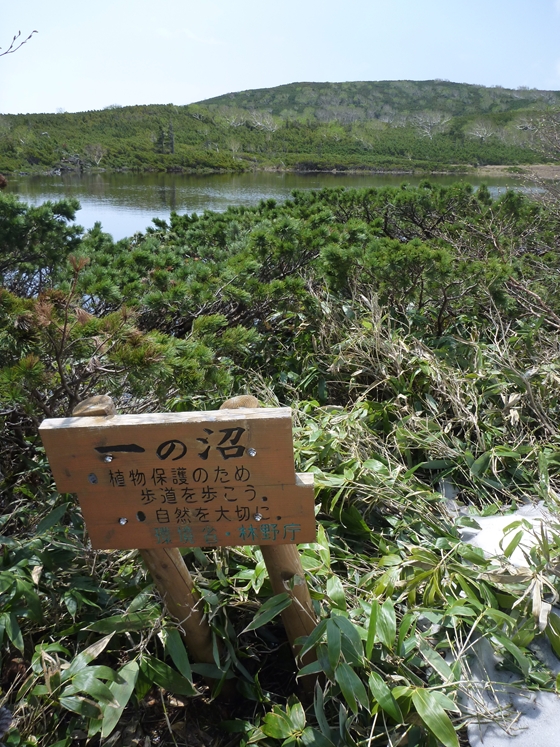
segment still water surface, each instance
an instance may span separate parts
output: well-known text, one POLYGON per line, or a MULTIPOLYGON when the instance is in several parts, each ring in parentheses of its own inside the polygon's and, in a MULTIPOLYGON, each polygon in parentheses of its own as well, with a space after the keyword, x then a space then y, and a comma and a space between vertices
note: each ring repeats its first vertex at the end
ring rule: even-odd
MULTIPOLYGON (((326 187, 368 187, 397 186, 404 182, 417 185, 423 178, 404 175, 285 174, 257 172, 234 175, 134 174, 111 173, 52 176, 19 176, 10 178, 8 190, 19 195, 22 200, 34 204, 40 204, 47 200, 58 200, 64 197, 77 197, 82 207, 77 216, 77 223, 89 229, 99 220, 103 228, 117 240, 145 229, 154 217, 168 219, 171 210, 181 213, 203 213, 206 209, 221 212, 232 206, 255 206, 260 200, 271 198, 281 201, 288 199, 293 189, 318 189, 326 187)), ((512 185, 513 180, 494 178, 486 182, 494 194, 512 185)), ((429 179, 440 184, 453 184, 461 179, 455 176, 436 176, 429 179)), ((473 185, 478 186, 482 180, 468 178, 473 185)))

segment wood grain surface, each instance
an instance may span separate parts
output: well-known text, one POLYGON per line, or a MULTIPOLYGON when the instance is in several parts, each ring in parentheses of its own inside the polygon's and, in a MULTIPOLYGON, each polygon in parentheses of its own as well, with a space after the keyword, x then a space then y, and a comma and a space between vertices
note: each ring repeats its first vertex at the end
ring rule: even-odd
POLYGON ((77 493, 93 547, 99 549, 153 548, 191 546, 274 545, 315 541, 313 475, 296 475, 294 467, 291 408, 244 408, 242 409, 186 413, 73 417, 44 420, 40 432, 59 492, 77 493))

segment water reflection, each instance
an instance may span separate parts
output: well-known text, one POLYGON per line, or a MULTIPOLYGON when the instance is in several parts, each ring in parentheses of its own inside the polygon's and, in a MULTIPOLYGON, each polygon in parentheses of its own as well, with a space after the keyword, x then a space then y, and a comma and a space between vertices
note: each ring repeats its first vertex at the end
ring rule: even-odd
MULTIPOLYGON (((408 175, 292 174, 257 172, 237 175, 228 174, 207 176, 162 173, 150 174, 111 173, 51 176, 19 176, 10 178, 8 190, 19 194, 22 200, 35 204, 68 196, 78 198, 82 207, 76 220, 86 228, 91 228, 96 221, 100 221, 104 229, 118 239, 145 230, 153 218, 168 219, 171 210, 191 214, 211 210, 221 212, 238 205, 247 206, 258 204, 259 200, 271 198, 281 201, 288 199, 293 189, 318 189, 326 187, 366 187, 397 186, 405 182, 417 185, 423 178, 408 175)), ((485 180, 494 194, 516 184, 509 178, 485 180)), ((453 184, 460 178, 452 176, 436 176, 429 179, 440 184, 453 184)), ((469 179, 475 186, 483 180, 469 179)))

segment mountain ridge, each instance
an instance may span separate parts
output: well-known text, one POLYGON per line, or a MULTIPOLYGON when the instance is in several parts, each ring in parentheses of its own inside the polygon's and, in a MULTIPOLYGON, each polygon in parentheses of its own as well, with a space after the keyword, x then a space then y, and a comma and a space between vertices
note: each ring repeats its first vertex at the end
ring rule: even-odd
POLYGON ((337 120, 345 123, 370 119, 383 119, 383 115, 433 110, 454 116, 464 116, 472 114, 493 114, 530 109, 560 106, 560 91, 521 88, 511 89, 499 86, 490 87, 437 79, 425 81, 400 80, 396 81, 296 82, 272 87, 232 92, 200 101, 195 104, 212 110, 220 107, 263 110, 282 119, 308 117, 312 108, 319 109, 315 117, 319 121, 337 120))
POLYGON ((560 110, 560 92, 481 86, 438 80, 329 83, 297 83, 227 94, 190 105, 111 106, 101 110, 77 113, 0 115, 0 171, 46 172, 81 171, 100 168, 143 171, 230 172, 265 169, 302 171, 363 170, 403 172, 463 171, 482 165, 516 165, 557 161, 557 155, 543 152, 541 133, 544 119, 555 122, 560 110))

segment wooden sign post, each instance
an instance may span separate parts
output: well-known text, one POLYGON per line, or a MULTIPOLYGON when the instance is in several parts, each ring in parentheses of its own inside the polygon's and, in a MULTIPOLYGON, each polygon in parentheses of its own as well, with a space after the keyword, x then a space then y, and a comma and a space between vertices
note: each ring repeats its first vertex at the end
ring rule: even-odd
POLYGON ((190 653, 196 661, 213 662, 211 634, 191 578, 177 548, 260 544, 275 593, 288 592, 294 601, 282 614, 291 645, 296 654, 295 638, 310 634, 317 623, 295 543, 315 541, 313 475, 294 473, 291 410, 287 408, 246 408, 171 414, 116 415, 110 397, 97 397, 79 404, 71 418, 43 420, 40 432, 59 492, 76 492, 94 549, 139 549, 172 615, 179 621, 190 653))

